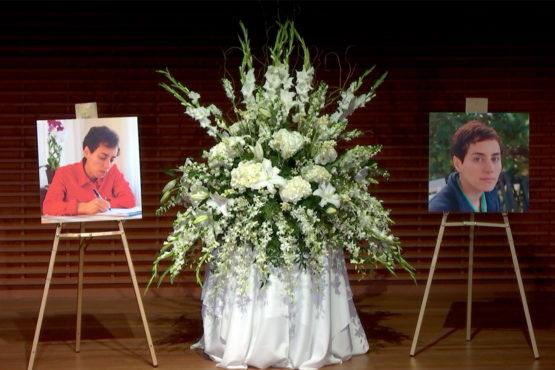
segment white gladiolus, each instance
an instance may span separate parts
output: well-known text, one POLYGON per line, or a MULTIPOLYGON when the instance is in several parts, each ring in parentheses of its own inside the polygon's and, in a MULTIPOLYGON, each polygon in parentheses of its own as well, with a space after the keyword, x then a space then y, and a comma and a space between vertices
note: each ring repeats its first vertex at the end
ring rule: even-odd
POLYGON ((244 98, 244 102, 249 100, 253 97, 252 94, 255 88, 255 80, 254 71, 255 70, 251 69, 246 73, 245 80, 245 81, 241 89, 241 92, 244 98))
POLYGON ((292 79, 289 75, 287 67, 284 63, 279 65, 272 65, 268 66, 265 76, 266 81, 263 87, 269 97, 274 97, 278 95, 278 90, 283 89, 288 90, 292 85, 292 79))
POLYGON ((210 116, 210 110, 204 107, 198 107, 194 108, 188 107, 186 109, 186 113, 191 117, 196 120, 201 124, 201 127, 205 128, 210 122, 211 121, 207 118, 210 116))
POLYGON ((190 91, 188 95, 191 100, 191 101, 193 104, 197 104, 200 97, 200 94, 196 93, 198 92, 190 91))
POLYGON ((297 93, 298 99, 302 104, 307 103, 309 99, 308 94, 312 88, 312 81, 314 73, 314 69, 315 68, 311 67, 307 69, 298 70, 296 73, 297 84, 296 82, 295 88, 297 93))
POLYGON ((235 99, 235 92, 233 89, 233 87, 231 81, 228 79, 224 78, 222 81, 225 93, 229 100, 234 101, 235 99))
POLYGON ((285 90, 281 90, 280 95, 281 104, 282 110, 283 115, 286 116, 288 115, 291 109, 295 104, 294 100, 295 94, 294 92, 289 91, 285 90))

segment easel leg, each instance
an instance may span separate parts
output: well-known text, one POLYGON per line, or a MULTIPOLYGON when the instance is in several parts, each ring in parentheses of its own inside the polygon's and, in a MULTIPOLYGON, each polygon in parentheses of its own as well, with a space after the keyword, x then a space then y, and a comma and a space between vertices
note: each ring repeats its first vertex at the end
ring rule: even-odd
POLYGON ((523 285, 522 278, 520 272, 519 265, 514 245, 514 241, 512 235, 509 223, 507 214, 503 212, 503 218, 505 223, 507 236, 508 240, 518 285, 521 297, 523 308, 525 315, 527 325, 533 352, 535 358, 537 359, 540 357, 538 351, 530 315, 523 285))
POLYGON ((54 267, 60 236, 62 226, 60 223, 57 227, 54 241, 49 264, 48 270, 43 293, 36 327, 33 342, 29 361, 28 366, 28 370, 32 370, 34 363, 39 338, 46 304, 47 299, 54 267))
POLYGON ((474 213, 470 213, 470 220, 469 245, 469 254, 468 277, 467 304, 466 330, 466 340, 469 341, 471 340, 471 332, 472 298, 473 271, 473 263, 474 241, 474 213))
MULTIPOLYGON (((84 258, 86 243, 84 239, 80 237, 79 250, 79 256, 78 279, 77 299, 76 326, 76 337, 75 352, 79 353, 80 351, 81 332, 82 322, 82 303, 84 264, 84 258)), ((81 233, 85 233, 85 224, 81 222, 80 229, 81 233)))
POLYGON ((153 364, 154 367, 158 366, 157 360, 150 332, 139 289, 135 273, 134 268, 129 249, 123 226, 122 220, 118 221, 121 234, 122 242, 123 243, 127 261, 135 293, 145 332, 153 364))
POLYGON ((427 282, 425 289, 423 300, 421 306, 413 340, 410 352, 410 356, 414 356, 423 318, 426 306, 431 285, 436 266, 436 264, 443 236, 446 221, 448 213, 444 213, 443 216, 435 248, 431 264, 427 282))

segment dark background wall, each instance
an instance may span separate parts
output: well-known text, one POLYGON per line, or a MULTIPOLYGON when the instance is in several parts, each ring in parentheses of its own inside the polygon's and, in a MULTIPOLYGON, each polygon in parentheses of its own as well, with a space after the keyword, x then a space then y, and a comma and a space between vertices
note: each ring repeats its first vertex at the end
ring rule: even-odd
MULTIPOLYGON (((351 125, 367 131, 363 142, 384 145, 377 158, 381 167, 390 171, 390 178, 371 189, 391 211, 394 233, 400 237, 407 260, 418 269, 417 280, 425 281, 442 216, 427 213, 428 112, 465 111, 465 97, 487 98, 491 112, 530 112, 530 213, 509 215, 524 278, 529 290, 553 288, 555 273, 554 232, 555 180, 554 157, 555 49, 554 13, 548 3, 520 2, 245 2, 175 2, 4 3, 0 12, 0 292, 37 292, 43 285, 54 234, 53 225, 40 225, 36 141, 36 120, 75 117, 74 104, 96 101, 100 117, 139 116, 143 202, 143 220, 125 223, 139 281, 144 285, 150 276, 151 263, 171 227, 173 213, 155 216, 161 189, 168 180, 160 169, 177 167, 188 156, 200 159, 201 151, 211 146, 211 139, 186 115, 177 101, 157 85, 163 78, 154 71, 168 67, 179 80, 202 95, 202 101, 229 107, 219 81, 225 72, 237 76, 239 20, 246 24, 256 53, 273 36, 275 20, 293 19, 316 59, 318 77, 337 87, 353 68, 355 75, 375 64, 374 78, 385 71, 389 73, 376 98, 352 117, 351 125)), ((476 228, 475 280, 513 283, 514 275, 504 229, 476 228)), ((90 243, 85 269, 87 286, 128 285, 128 272, 119 240, 107 240, 90 243)), ((463 228, 448 229, 438 264, 437 279, 455 283, 466 278, 468 230, 463 228)), ((74 241, 61 243, 54 278, 55 288, 73 287, 76 280, 77 247, 74 241)), ((377 280, 393 284, 411 283, 407 273, 394 278, 380 269, 375 276, 361 281, 352 273, 352 282, 362 288, 377 280)), ((194 277, 186 270, 173 286, 194 289, 194 277)), ((477 215, 477 220, 501 222, 501 216, 477 215)), ((111 227, 100 223, 93 227, 111 227)))

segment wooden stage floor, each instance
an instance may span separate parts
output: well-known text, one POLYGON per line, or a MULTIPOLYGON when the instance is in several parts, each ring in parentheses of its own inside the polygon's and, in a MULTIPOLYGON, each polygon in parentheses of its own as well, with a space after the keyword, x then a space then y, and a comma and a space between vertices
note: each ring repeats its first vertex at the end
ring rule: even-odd
MULTIPOLYGON (((375 369, 555 369, 555 295, 554 291, 527 293, 540 359, 534 359, 529 342, 521 304, 516 285, 491 286, 474 284, 473 336, 470 342, 465 341, 466 289, 465 284, 433 285, 415 358, 408 356, 425 285, 378 285, 356 288, 356 306, 371 346, 370 351, 340 365, 328 366, 327 370, 350 369, 364 370, 375 369)), ((73 369, 78 370, 147 370, 153 368, 137 305, 133 296, 104 290, 84 291, 83 332, 80 353, 74 353, 75 299, 71 292, 53 289, 49 297, 34 369, 39 370, 73 369)), ((188 349, 200 336, 202 331, 200 315, 201 304, 198 298, 177 294, 178 289, 172 289, 155 299, 151 293, 143 299, 159 364, 158 369, 217 369, 216 364, 203 356, 201 351, 188 349)), ((0 303, 0 369, 11 370, 26 369, 40 303, 40 292, 23 297, 2 297, 0 303)))

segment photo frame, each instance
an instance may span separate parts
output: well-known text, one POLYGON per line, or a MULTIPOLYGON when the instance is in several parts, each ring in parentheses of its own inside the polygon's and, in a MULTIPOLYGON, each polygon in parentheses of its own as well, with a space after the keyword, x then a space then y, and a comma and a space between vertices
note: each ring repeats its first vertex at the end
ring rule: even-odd
MULTIPOLYGON (((42 223, 65 222, 82 222, 134 218, 142 218, 141 182, 138 125, 138 117, 117 117, 111 118, 37 120, 37 141, 39 186, 42 223), (52 206, 53 195, 48 195, 48 191, 56 191, 56 201, 75 201, 75 194, 70 186, 61 185, 64 189, 61 194, 59 185, 62 178, 55 180, 56 175, 60 169, 71 165, 75 165, 77 172, 81 162, 83 171, 86 163, 85 154, 84 139, 89 132, 96 131, 100 126, 117 135, 117 154, 112 158, 108 159, 111 163, 110 168, 105 174, 111 173, 110 177, 101 175, 102 180, 98 180, 97 185, 110 179, 118 171, 126 182, 134 200, 131 207, 129 201, 125 202, 124 206, 120 207, 116 195, 103 188, 104 198, 95 190, 86 190, 91 199, 95 197, 110 199, 109 205, 114 203, 117 207, 101 212, 90 214, 80 214, 70 209, 59 210, 52 206), (49 202, 45 208, 45 198, 49 202)), ((84 188, 92 185, 83 183, 84 188)), ((88 174, 85 170, 80 176, 88 174)), ((118 179, 118 184, 125 183, 118 179)), ((82 202, 88 199, 78 199, 82 202)), ((128 200, 130 195, 126 193, 128 200)))
MULTIPOLYGON (((428 190, 428 210, 432 212, 437 211, 443 211, 468 212, 469 210, 444 205, 439 207, 439 198, 432 201, 445 187, 449 187, 449 175, 456 172, 452 153, 450 152, 451 144, 455 131, 464 124, 471 121, 479 121, 494 129, 500 138, 501 146, 501 157, 502 168, 495 186, 496 193, 499 198, 500 208, 492 212, 529 212, 529 134, 530 126, 529 113, 475 113, 453 112, 430 112, 429 117, 429 153, 428 190)), ((440 197, 445 195, 445 189, 440 197)))

